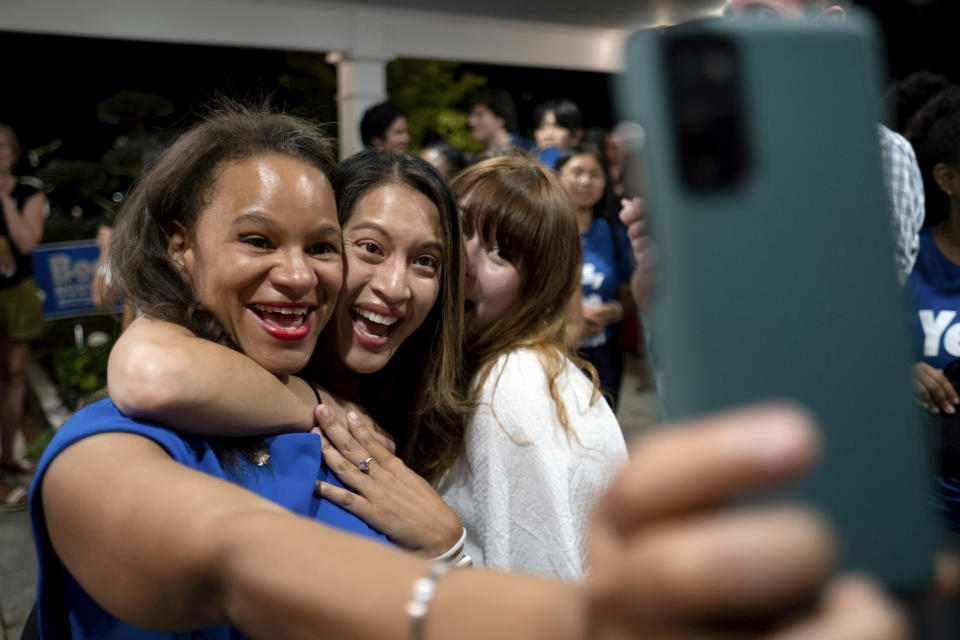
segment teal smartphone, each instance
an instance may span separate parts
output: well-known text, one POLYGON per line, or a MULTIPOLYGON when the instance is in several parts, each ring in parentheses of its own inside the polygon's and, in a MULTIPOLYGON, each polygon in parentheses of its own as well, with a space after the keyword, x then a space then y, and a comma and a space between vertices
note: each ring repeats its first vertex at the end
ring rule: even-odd
POLYGON ((877 30, 868 16, 853 14, 844 23, 711 21, 635 33, 629 42, 618 97, 622 119, 638 124, 643 146, 645 205, 658 258, 658 280, 648 321, 665 416, 673 420, 762 400, 783 399, 799 402, 813 412, 822 428, 824 451, 817 468, 788 490, 788 495, 821 509, 839 529, 843 569, 868 570, 896 593, 911 594, 930 584, 938 532, 929 499, 933 480, 924 428, 912 397, 909 348, 902 300, 895 277, 890 217, 879 152, 878 104, 880 69, 877 30))

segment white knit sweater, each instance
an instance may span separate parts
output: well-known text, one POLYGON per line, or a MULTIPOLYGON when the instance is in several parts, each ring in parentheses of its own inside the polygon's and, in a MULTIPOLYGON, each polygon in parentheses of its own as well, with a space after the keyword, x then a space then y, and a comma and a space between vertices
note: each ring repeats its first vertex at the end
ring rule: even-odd
POLYGON ((592 500, 605 488, 614 472, 626 461, 626 450, 620 426, 606 402, 598 396, 592 407, 590 403, 592 384, 571 361, 556 381, 574 434, 563 430, 547 387, 547 379, 535 351, 522 349, 500 357, 480 392, 478 410, 466 431, 465 451, 437 483, 437 491, 460 516, 467 530, 466 550, 478 565, 578 580, 585 575, 584 548, 587 518, 592 500))

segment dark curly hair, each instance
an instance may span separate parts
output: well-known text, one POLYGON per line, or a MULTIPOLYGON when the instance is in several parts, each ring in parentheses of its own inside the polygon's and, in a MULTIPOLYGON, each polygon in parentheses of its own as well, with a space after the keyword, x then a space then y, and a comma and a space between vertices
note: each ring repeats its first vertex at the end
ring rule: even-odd
POLYGON ((920 70, 912 73, 891 85, 887 92, 887 99, 893 112, 895 128, 907 138, 916 135, 919 126, 921 126, 924 113, 936 102, 945 90, 951 86, 949 79, 944 75, 927 70, 920 70))
POLYGON ((953 168, 960 169, 960 87, 953 86, 943 92, 939 100, 926 111, 916 133, 911 140, 915 150, 924 185, 926 209, 925 226, 933 226, 949 217, 949 200, 947 194, 943 192, 935 181, 933 171, 940 162, 953 168))

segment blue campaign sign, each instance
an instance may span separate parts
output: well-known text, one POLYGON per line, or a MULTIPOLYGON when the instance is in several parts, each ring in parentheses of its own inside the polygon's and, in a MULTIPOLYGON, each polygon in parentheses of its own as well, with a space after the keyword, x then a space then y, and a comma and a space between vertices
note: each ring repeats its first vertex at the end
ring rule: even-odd
POLYGON ((94 306, 91 297, 91 287, 99 254, 99 250, 94 240, 43 244, 36 247, 30 255, 35 279, 43 300, 43 309, 45 319, 103 313, 94 306))

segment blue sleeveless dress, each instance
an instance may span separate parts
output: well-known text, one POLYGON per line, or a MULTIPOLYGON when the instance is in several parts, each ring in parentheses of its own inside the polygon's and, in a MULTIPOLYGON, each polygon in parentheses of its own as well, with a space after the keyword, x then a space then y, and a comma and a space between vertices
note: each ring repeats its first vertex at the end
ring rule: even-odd
POLYGON ((42 637, 51 639, 198 640, 223 640, 245 638, 237 629, 225 626, 175 633, 150 631, 134 627, 119 620, 97 604, 62 566, 51 544, 45 523, 40 485, 51 462, 68 446, 86 437, 107 432, 123 432, 136 434, 156 442, 175 460, 188 467, 237 484, 298 514, 339 529, 386 542, 386 537, 334 503, 314 497, 314 484, 317 479, 339 486, 343 486, 321 459, 321 436, 308 433, 290 433, 267 437, 263 441, 269 452, 269 459, 261 466, 239 459, 236 464, 222 465, 208 437, 178 432, 158 424, 131 419, 121 414, 108 399, 94 403, 77 412, 57 433, 45 451, 30 490, 30 507, 34 538, 39 560, 39 574, 37 610, 42 637))

